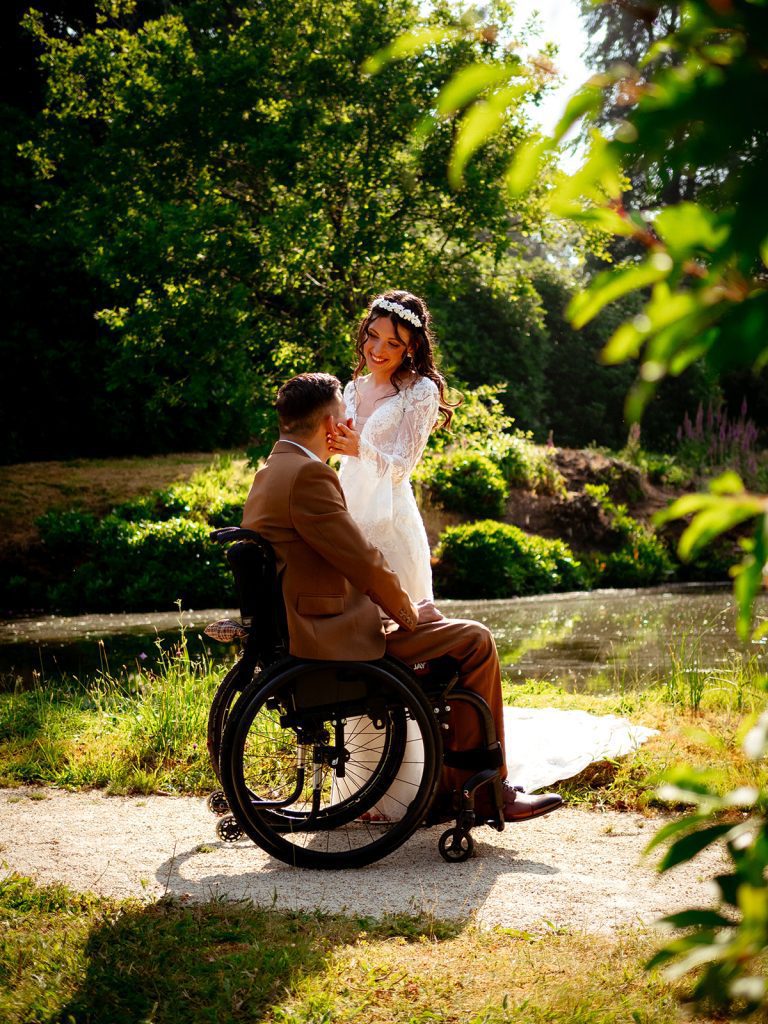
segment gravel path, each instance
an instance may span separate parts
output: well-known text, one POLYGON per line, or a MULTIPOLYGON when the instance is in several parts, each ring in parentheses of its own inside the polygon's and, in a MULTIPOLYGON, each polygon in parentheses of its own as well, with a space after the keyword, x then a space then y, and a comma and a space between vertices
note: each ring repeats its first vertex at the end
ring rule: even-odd
POLYGON ((441 827, 420 831, 387 859, 361 870, 338 872, 296 870, 277 862, 246 840, 227 845, 215 839, 214 819, 200 798, 110 797, 98 792, 73 793, 57 790, 0 790, 0 858, 6 869, 32 876, 42 883, 60 881, 74 888, 119 897, 156 898, 166 893, 185 899, 204 900, 213 897, 244 898, 280 908, 324 909, 374 916, 387 912, 427 912, 443 918, 474 915, 479 922, 519 929, 540 929, 543 923, 593 932, 608 932, 627 925, 651 922, 666 912, 711 902, 710 879, 722 865, 721 854, 714 849, 660 877, 641 853, 660 822, 631 813, 563 809, 547 817, 514 826, 499 834, 488 828, 476 829, 477 856, 464 864, 445 864, 436 849, 441 827))

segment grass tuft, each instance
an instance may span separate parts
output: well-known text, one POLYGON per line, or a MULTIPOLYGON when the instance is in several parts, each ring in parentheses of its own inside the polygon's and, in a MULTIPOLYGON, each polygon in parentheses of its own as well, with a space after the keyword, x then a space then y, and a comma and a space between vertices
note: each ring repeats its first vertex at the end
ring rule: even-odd
POLYGON ((32 689, 0 694, 0 785, 49 784, 70 788, 104 788, 111 793, 202 793, 216 786, 205 747, 208 710, 220 677, 220 669, 212 668, 203 657, 191 659, 183 629, 178 640, 168 651, 160 646, 161 655, 157 667, 115 677, 104 668, 84 684, 75 678, 37 679, 32 689))

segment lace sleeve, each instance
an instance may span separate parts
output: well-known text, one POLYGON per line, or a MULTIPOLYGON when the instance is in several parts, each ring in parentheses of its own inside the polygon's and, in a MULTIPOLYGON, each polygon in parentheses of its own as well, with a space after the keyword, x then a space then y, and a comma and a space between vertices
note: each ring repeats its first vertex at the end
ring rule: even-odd
POLYGON ((355 382, 353 378, 345 385, 343 392, 343 397, 347 418, 356 419, 356 399, 355 382))
POLYGON ((422 378, 403 393, 403 412, 400 421, 386 439, 377 438, 377 447, 364 437, 360 438, 359 457, 362 462, 373 468, 378 476, 384 476, 389 470, 393 484, 397 484, 408 477, 419 461, 438 416, 439 404, 438 388, 430 378, 422 378))

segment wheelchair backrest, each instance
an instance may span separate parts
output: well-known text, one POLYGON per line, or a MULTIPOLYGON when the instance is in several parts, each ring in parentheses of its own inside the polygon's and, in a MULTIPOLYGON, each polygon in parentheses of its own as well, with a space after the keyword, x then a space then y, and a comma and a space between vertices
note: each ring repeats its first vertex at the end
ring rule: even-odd
POLYGON ((270 544, 254 531, 234 527, 214 531, 212 538, 222 542, 232 541, 225 554, 233 573, 243 626, 249 631, 247 646, 263 664, 268 664, 288 652, 288 631, 281 585, 277 572, 274 552, 270 544))

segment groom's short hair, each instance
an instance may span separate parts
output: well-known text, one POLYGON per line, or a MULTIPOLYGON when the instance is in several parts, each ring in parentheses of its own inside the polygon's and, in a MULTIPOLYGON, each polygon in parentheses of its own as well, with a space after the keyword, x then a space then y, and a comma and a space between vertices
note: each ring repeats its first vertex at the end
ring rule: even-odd
POLYGON ((303 435, 309 435, 313 433, 331 405, 341 398, 341 383, 335 376, 325 373, 316 372, 301 374, 290 379, 279 389, 275 406, 278 416, 281 433, 303 435))

